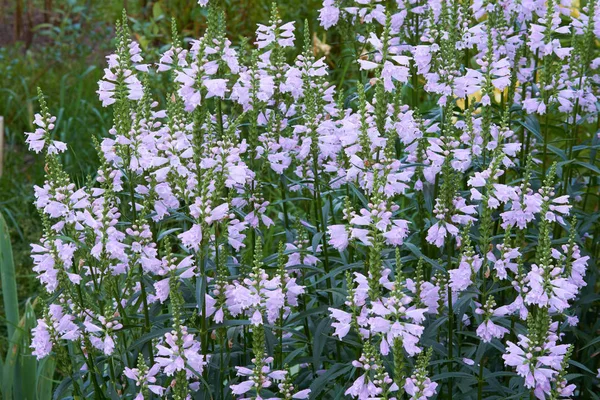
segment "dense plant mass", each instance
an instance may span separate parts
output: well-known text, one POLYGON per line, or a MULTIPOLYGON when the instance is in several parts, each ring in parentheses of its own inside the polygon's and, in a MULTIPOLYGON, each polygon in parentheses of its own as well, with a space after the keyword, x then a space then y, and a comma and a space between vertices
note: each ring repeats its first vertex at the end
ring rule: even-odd
POLYGON ((40 242, 32 245, 35 272, 45 289, 44 312, 34 329, 31 347, 36 358, 54 357, 64 380, 56 389, 55 398, 292 399, 520 399, 599 398, 592 353, 597 322, 595 275, 585 274, 597 254, 597 167, 595 163, 600 58, 594 57, 600 32, 600 8, 591 0, 584 5, 564 1, 325 0, 319 16, 320 25, 342 39, 343 59, 334 69, 317 52, 328 45, 312 38, 305 22, 303 42, 295 37, 298 23, 281 20, 274 5, 268 25, 259 25, 254 40, 234 45, 225 35, 225 11, 219 1, 198 1, 208 8, 208 28, 201 38, 184 42, 173 28, 173 43, 156 64, 143 58, 140 46, 132 40, 125 17, 117 27, 117 43, 97 92, 104 106, 114 109, 114 125, 96 145, 102 166, 85 184, 75 185, 60 164, 68 145, 52 137, 55 119, 41 93, 35 131, 26 135, 31 150, 46 153, 46 182, 34 192, 45 230, 40 242), (161 82, 154 92, 150 83, 161 82))

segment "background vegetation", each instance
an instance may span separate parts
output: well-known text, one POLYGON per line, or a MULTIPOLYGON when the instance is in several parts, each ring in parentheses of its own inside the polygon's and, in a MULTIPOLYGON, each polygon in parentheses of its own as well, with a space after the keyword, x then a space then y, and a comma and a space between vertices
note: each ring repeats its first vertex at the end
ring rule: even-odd
MULTIPOLYGON (((12 244, 20 307, 22 311, 28 299, 35 299, 37 286, 31 270, 30 243, 38 240, 41 235, 41 224, 33 203, 33 185, 43 183, 43 157, 32 155, 25 146, 23 132, 31 131, 34 113, 38 111, 36 86, 41 86, 51 102, 51 108, 58 118, 56 125, 59 139, 68 143, 70 148, 63 160, 65 168, 77 182, 85 180, 88 174, 95 170, 97 162, 91 137, 101 137, 109 130, 112 118, 110 110, 102 108, 96 93, 98 80, 102 77, 106 57, 114 46, 114 23, 124 8, 129 16, 132 29, 143 49, 155 51, 170 43, 172 15, 184 37, 199 37, 205 26, 205 9, 199 8, 194 0, 108 0, 104 1, 82 0, 0 0, 0 116, 4 117, 4 153, 3 172, 0 178, 0 213, 5 217, 12 244)), ((228 18, 229 34, 233 39, 253 41, 256 24, 268 18, 271 0, 228 0, 228 18)), ((291 5, 278 5, 284 20, 315 21, 320 1, 310 0, 291 5)), ((0 334, 0 348, 4 351, 7 347, 7 336, 0 334)), ((157 54, 144 53, 149 61, 158 61, 157 54)), ((0 332, 5 333, 5 324, 1 324, 0 332)))
MULTIPOLYGON (((81 182, 97 168, 97 161, 91 138, 105 136, 112 123, 112 111, 102 107, 96 93, 98 80, 102 77, 106 57, 114 48, 114 23, 126 9, 131 27, 149 62, 158 61, 158 51, 163 51, 170 42, 172 17, 184 37, 199 37, 206 27, 206 9, 199 8, 194 0, 0 0, 0 115, 4 120, 2 173, 0 177, 0 213, 6 221, 0 221, 0 255, 2 259, 0 318, 0 398, 34 399, 50 397, 61 377, 55 377, 53 362, 36 363, 35 358, 29 355, 30 331, 40 313, 37 297, 39 287, 31 268, 30 243, 38 241, 42 231, 41 221, 34 206, 33 186, 42 184, 44 177, 43 155, 38 156, 28 151, 24 141, 24 132, 33 130, 32 123, 38 107, 36 87, 41 86, 50 101, 52 112, 57 115, 56 130, 59 139, 69 144, 69 151, 63 155, 63 166, 76 182, 81 182), (145 52, 151 49, 157 54, 145 52), (12 271, 6 271, 9 263, 12 271)), ((253 41, 256 24, 268 18, 271 0, 228 0, 229 35, 232 39, 253 41)), ((286 20, 315 22, 320 0, 308 0, 291 5, 279 4, 282 17, 286 20)))
MULTIPOLYGON (((173 16, 183 37, 198 37, 205 27, 205 11, 189 0, 0 0, 0 114, 4 119, 4 138, 2 174, 0 178, 0 211, 6 222, 0 221, 0 246, 8 244, 3 238, 10 237, 16 285, 16 297, 6 293, 12 289, 7 283, 7 270, 2 271, 2 297, 17 299, 19 305, 2 302, 0 313, 3 319, 16 309, 21 317, 21 328, 35 323, 37 284, 31 271, 30 243, 37 241, 41 234, 41 223, 33 204, 33 185, 43 183, 43 156, 37 157, 28 152, 24 143, 23 132, 33 130, 32 123, 37 106, 37 86, 41 86, 48 97, 52 113, 58 117, 56 124, 57 138, 69 144, 69 150, 64 154, 63 165, 75 181, 84 181, 97 167, 91 137, 102 137, 110 128, 112 116, 109 109, 102 108, 95 92, 105 64, 104 56, 113 50, 114 22, 125 8, 137 40, 144 49, 163 50, 170 43, 171 21, 173 16)), ((315 23, 321 0, 303 0, 299 1, 280 1, 278 7, 284 21, 296 20, 301 31, 304 19, 310 22, 312 31, 317 33, 313 39, 316 52, 326 55, 328 63, 334 66, 353 54, 352 50, 338 44, 339 39, 333 35, 326 36, 315 23)), ((592 258, 588 284, 578 304, 582 309, 582 327, 574 357, 583 369, 593 369, 594 346, 599 342, 597 268, 592 258)), ((229 38, 237 42, 245 40, 253 41, 256 24, 268 20, 272 0, 227 0, 229 38)), ((597 189, 600 172, 597 161, 598 137, 594 131, 590 137, 582 137, 587 147, 580 154, 585 164, 585 174, 589 176, 588 195, 581 206, 586 215, 596 216, 586 220, 580 230, 597 231, 599 219, 597 189)), ((20 328, 21 336, 8 335, 4 320, 0 327, 0 366, 7 367, 11 357, 10 346, 29 343, 28 330, 20 328)), ((37 365, 31 357, 38 384, 52 387, 53 365, 37 365)), ((359 71, 345 71, 333 79, 339 84, 350 84, 352 76, 359 71)), ((0 386, 4 386, 11 377, 8 367, 0 370, 0 386)), ((553 130, 555 143, 561 143, 563 131, 556 126, 553 130)), ((598 252, 597 233, 590 247, 592 256, 598 252)), ((151 62, 158 60, 158 55, 145 52, 144 56, 151 62)), ((550 146, 557 161, 561 159, 560 149, 550 146)), ((7 247, 0 247, 2 262, 6 262, 7 247)), ((527 129, 540 133, 540 126, 533 123, 527 129)), ((38 386, 30 389, 36 392, 45 392, 38 386)), ((30 398, 26 392, 20 398, 30 398)))

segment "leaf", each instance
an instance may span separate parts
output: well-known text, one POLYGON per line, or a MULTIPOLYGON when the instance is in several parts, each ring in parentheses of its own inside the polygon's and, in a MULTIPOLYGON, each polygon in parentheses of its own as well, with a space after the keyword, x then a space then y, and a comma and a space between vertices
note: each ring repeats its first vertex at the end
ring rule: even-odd
POLYGON ((587 367, 579 362, 578 362, 574 360, 569 360, 569 364, 573 365, 595 376, 597 374, 595 373, 587 367))
POLYGON ((284 364, 292 364, 292 362, 296 357, 297 356, 303 353, 305 350, 304 348, 300 347, 292 352, 287 354, 284 360, 284 364))
POLYGON ((174 232, 176 232, 182 230, 182 228, 173 228, 171 229, 170 229, 163 231, 160 232, 157 237, 157 241, 160 241, 165 237, 169 235, 174 232))
POLYGON ((324 390, 328 383, 334 380, 339 376, 344 374, 350 371, 353 367, 352 365, 339 363, 334 365, 316 379, 313 382, 310 386, 311 391, 310 394, 310 399, 317 399, 322 398, 317 396, 324 390))
POLYGON ((227 320, 222 323, 209 326, 207 330, 212 330, 216 329, 220 327, 230 327, 243 326, 247 326, 253 324, 248 320, 227 320))
POLYGON ((415 245, 411 243, 405 242, 404 245, 414 254, 417 259, 422 258, 437 269, 443 271, 445 270, 443 269, 439 263, 428 257, 423 254, 420 249, 415 246, 415 245))
MULTIPOLYGON (((72 377, 66 377, 61 382, 56 388, 53 395, 53 400, 62 400, 68 397, 65 394, 72 385, 72 377)), ((73 377, 77 379, 85 373, 85 371, 78 371, 73 374, 73 377)))
POLYGON ((4 398, 11 399, 13 395, 13 390, 20 390, 19 362, 20 347, 23 335, 23 331, 22 327, 26 321, 19 321, 19 314, 15 272, 10 239, 6 222, 0 213, 0 279, 2 282, 2 290, 8 336, 10 339, 6 357, 2 370, 2 393, 4 398))
POLYGON ((573 164, 586 168, 596 173, 596 174, 600 174, 600 170, 597 166, 593 165, 590 163, 588 163, 580 161, 574 161, 573 164))
POLYGON ((317 249, 324 235, 324 233, 322 232, 318 232, 313 236, 312 243, 312 249, 314 253, 317 253, 317 249))
POLYGON ((447 372, 436 375, 435 375, 430 379, 433 381, 437 381, 442 380, 448 378, 459 378, 476 380, 476 377, 471 374, 463 372, 447 372))
POLYGON ((0 279, 2 282, 2 294, 7 326, 8 337, 12 338, 19 323, 19 310, 15 272, 10 238, 7 225, 2 215, 0 213, 0 279))
POLYGON ((352 191, 358 198, 361 202, 364 208, 368 206, 368 201, 367 199, 361 191, 357 189, 354 185, 349 183, 348 186, 350 187, 352 191))
POLYGON ((518 121, 526 130, 534 134, 537 139, 539 140, 543 140, 543 137, 541 133, 541 128, 539 122, 536 117, 532 115, 528 115, 525 117, 525 121, 518 121))
POLYGON ((600 342, 600 337, 596 337, 596 338, 592 340, 587 344, 583 347, 578 350, 578 352, 579 352, 589 347, 594 345, 595 344, 600 342))
POLYGON ((21 345, 19 350, 20 356, 20 374, 21 384, 20 395, 25 399, 34 399, 36 394, 37 370, 37 362, 36 357, 32 355, 29 348, 30 340, 30 331, 36 326, 37 322, 33 306, 29 300, 26 303, 25 309, 23 333, 21 345))
POLYGON ((142 336, 132 344, 129 346, 128 350, 131 351, 141 346, 147 342, 155 338, 162 336, 166 333, 171 331, 173 329, 171 328, 163 328, 153 331, 152 331, 142 336))
POLYGON ((552 152, 559 156, 561 160, 565 161, 567 160, 567 156, 563 150, 552 145, 547 145, 547 148, 552 152))
POLYGON ((312 198, 304 197, 289 197, 291 198, 286 198, 281 200, 277 200, 271 204, 276 205, 291 202, 289 203, 296 201, 310 201, 314 200, 312 198))
POLYGON ((56 367, 56 363, 55 359, 51 357, 47 357, 40 362, 38 364, 36 382, 36 396, 37 400, 50 400, 52 397, 53 378, 56 367))
POLYGON ((196 376, 202 383, 207 390, 205 392, 209 394, 210 394, 210 399, 213 399, 211 388, 207 381, 206 381, 202 375, 193 368, 186 361, 186 367, 196 375, 196 376))
POLYGON ((286 325, 289 325, 295 323, 296 321, 300 321, 306 318, 311 315, 326 312, 329 307, 328 305, 325 305, 314 308, 310 308, 300 313, 296 314, 290 319, 286 322, 286 325))
POLYGON ((320 360, 321 354, 329 337, 328 333, 331 328, 331 320, 328 318, 323 318, 318 325, 314 333, 313 340, 313 364, 317 369, 320 365, 320 360))
POLYGON ((159 17, 163 16, 163 12, 160 2, 155 2, 152 7, 153 17, 155 19, 159 19, 159 17))

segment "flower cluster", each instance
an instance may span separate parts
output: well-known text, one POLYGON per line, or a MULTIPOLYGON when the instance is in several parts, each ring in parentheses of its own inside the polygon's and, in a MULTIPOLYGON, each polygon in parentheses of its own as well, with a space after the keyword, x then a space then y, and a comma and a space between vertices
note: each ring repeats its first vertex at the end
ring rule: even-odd
POLYGON ((98 91, 100 102, 114 111, 114 125, 96 145, 100 162, 96 174, 81 186, 62 169, 61 157, 67 145, 52 139, 55 122, 40 92, 41 109, 26 140, 31 149, 46 156, 46 182, 34 190, 45 233, 32 250, 34 269, 45 290, 45 312, 33 331, 32 354, 39 358, 56 356, 75 396, 86 397, 292 399, 319 398, 396 399, 459 398, 471 386, 477 398, 535 396, 541 400, 569 397, 578 390, 566 374, 572 353, 569 330, 577 323, 577 301, 586 285, 586 267, 592 257, 575 210, 584 211, 592 183, 581 171, 579 131, 595 122, 600 62, 590 56, 600 37, 600 8, 593 2, 573 11, 569 1, 429 1, 325 0, 318 16, 322 27, 341 40, 341 67, 320 52, 305 24, 303 45, 296 44, 297 21, 284 22, 275 6, 268 23, 257 27, 255 40, 238 45, 228 38, 221 2, 199 1, 209 15, 203 37, 183 42, 174 26, 172 43, 154 64, 142 64, 141 46, 131 39, 126 18, 117 26, 117 52, 111 55, 98 91), (552 145, 559 121, 568 138, 565 150, 552 145), (150 84, 170 79, 165 93, 156 100, 150 84), (473 376, 458 385, 454 377, 473 376))

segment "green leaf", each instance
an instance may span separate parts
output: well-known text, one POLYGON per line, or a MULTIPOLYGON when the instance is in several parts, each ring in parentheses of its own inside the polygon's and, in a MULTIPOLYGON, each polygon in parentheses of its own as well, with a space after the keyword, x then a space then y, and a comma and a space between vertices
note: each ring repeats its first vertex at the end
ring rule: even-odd
MULTIPOLYGON (((3 398, 12 399, 14 390, 20 390, 19 382, 21 381, 19 373, 19 362, 20 346, 22 341, 23 329, 20 329, 18 302, 15 272, 10 238, 7 225, 2 215, 0 213, 0 278, 2 285, 2 291, 6 322, 9 341, 6 358, 2 370, 2 390, 3 398)), ((20 323, 24 324, 24 320, 20 323)))
POLYGON ((567 160, 567 156, 563 150, 552 145, 547 145, 548 150, 549 150, 555 154, 560 157, 561 160, 565 161, 567 160))
MULTIPOLYGON (((66 377, 57 387, 53 395, 53 400, 60 400, 64 399, 68 397, 66 394, 72 386, 72 378, 70 377, 66 377)), ((79 372, 75 375, 81 375, 82 373, 83 372, 79 372)))
POLYGON ((158 19, 159 17, 163 16, 163 11, 161 7, 160 2, 155 2, 152 7, 153 17, 154 19, 158 19))
POLYGON ((4 308, 5 311, 8 336, 12 338, 19 322, 19 314, 15 270, 13 259, 11 243, 7 225, 2 215, 0 213, 0 278, 2 282, 2 289, 4 308))
POLYGON ((578 362, 574 360, 569 360, 569 364, 573 365, 595 376, 597 374, 591 370, 587 367, 579 362, 578 362))
POLYGON ((327 384, 333 381, 339 376, 344 374, 350 371, 354 367, 349 364, 343 364, 339 363, 334 365, 316 379, 313 382, 310 387, 311 390, 310 395, 310 399, 318 399, 322 397, 317 396, 326 388, 327 384))
POLYGON ((313 364, 317 369, 320 365, 321 354, 329 337, 328 333, 331 328, 331 320, 328 318, 323 318, 318 325, 313 337, 313 364))
POLYGON ((588 391, 592 399, 596 400, 600 400, 600 396, 599 396, 593 392, 589 389, 588 390, 588 391))
POLYGON ((433 381, 437 381, 442 380, 448 378, 459 378, 476 380, 475 376, 471 374, 463 372, 446 372, 434 376, 430 379, 433 381))
POLYGON ((29 346, 30 342, 31 342, 30 335, 31 330, 36 326, 37 322, 33 306, 29 300, 27 300, 25 308, 25 314, 23 318, 24 322, 22 339, 19 351, 20 357, 20 373, 21 385, 20 394, 23 399, 34 399, 36 392, 36 382, 37 362, 36 357, 31 354, 29 346))
POLYGON ((541 128, 539 122, 536 117, 532 115, 528 115, 525 117, 525 121, 518 121, 526 130, 534 134, 537 139, 539 140, 543 140, 543 137, 541 133, 541 128))
POLYGON ((586 162, 578 161, 577 161, 572 162, 576 165, 583 167, 592 171, 596 173, 596 174, 600 174, 600 169, 596 166, 586 162))
POLYGON ((160 241, 165 237, 169 235, 174 232, 176 232, 180 230, 182 230, 182 228, 174 228, 159 232, 157 239, 157 241, 160 241))
POLYGON ((592 346, 597 343, 600 342, 600 337, 596 337, 596 338, 592 340, 587 344, 583 347, 578 350, 578 352, 583 350, 591 346, 592 346))
POLYGON ((317 307, 313 308, 310 308, 304 311, 297 314, 294 314, 293 317, 286 322, 286 325, 292 325, 298 321, 300 321, 308 317, 309 316, 314 314, 325 313, 329 307, 328 305, 324 305, 322 306, 317 307))
POLYGON ((54 382, 53 378, 56 366, 56 360, 50 356, 38 363, 36 382, 36 396, 37 400, 50 400, 52 397, 52 390, 54 382))
POLYGON ((24 334, 24 321, 23 319, 10 339, 9 346, 3 368, 2 382, 3 382, 2 388, 3 398, 12 399, 14 391, 20 391, 19 361, 20 349, 24 334))
POLYGON ((155 338, 163 336, 165 333, 169 332, 173 329, 171 328, 163 328, 148 333, 144 335, 134 342, 129 348, 130 351, 133 350, 149 341, 155 338))

